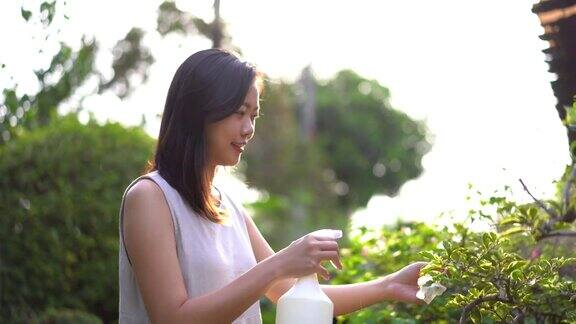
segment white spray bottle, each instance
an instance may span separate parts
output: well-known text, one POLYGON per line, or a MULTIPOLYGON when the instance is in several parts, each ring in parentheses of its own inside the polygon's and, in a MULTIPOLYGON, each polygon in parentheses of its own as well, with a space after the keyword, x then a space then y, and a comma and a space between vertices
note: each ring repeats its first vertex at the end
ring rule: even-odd
MULTIPOLYGON (((333 317, 333 303, 321 289, 316 273, 299 278, 293 287, 280 297, 277 304, 276 315, 276 324, 331 324, 333 317)), ((342 231, 338 230, 333 230, 326 229, 312 232, 318 236, 322 236, 337 239, 342 237, 342 231)))

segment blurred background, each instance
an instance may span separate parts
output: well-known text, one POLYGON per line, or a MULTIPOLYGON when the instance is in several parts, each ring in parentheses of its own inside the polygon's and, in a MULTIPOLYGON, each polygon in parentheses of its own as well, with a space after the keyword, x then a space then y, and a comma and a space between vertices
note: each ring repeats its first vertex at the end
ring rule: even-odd
MULTIPOLYGON (((436 225, 465 219, 478 203, 477 195, 499 193, 520 202, 532 201, 518 181, 521 177, 535 196, 546 199, 557 195, 557 182, 572 162, 569 147, 573 135, 562 125, 576 88, 558 85, 566 66, 553 66, 552 40, 545 35, 546 19, 558 20, 571 16, 575 10, 565 9, 560 17, 538 14, 544 10, 534 1, 495 1, 467 2, 446 0, 421 2, 391 1, 96 1, 55 0, 51 1, 5 1, 0 3, 0 184, 0 297, 2 322, 40 321, 57 316, 107 323, 117 320, 118 211, 124 188, 143 171, 152 154, 159 129, 165 97, 174 72, 186 57, 203 48, 218 47, 236 51, 267 75, 261 102, 263 117, 257 121, 256 135, 239 166, 222 171, 218 180, 243 201, 275 251, 316 228, 337 227, 350 235, 372 228, 394 228, 400 224, 436 225)), ((273 319, 273 306, 263 301, 265 322, 273 319)), ((480 230, 486 225, 478 221, 472 225, 480 230)))

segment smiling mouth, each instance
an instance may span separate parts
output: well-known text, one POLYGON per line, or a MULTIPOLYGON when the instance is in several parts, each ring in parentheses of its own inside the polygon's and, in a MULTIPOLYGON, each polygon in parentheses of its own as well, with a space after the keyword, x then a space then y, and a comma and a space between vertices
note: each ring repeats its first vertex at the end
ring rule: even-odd
POLYGON ((230 144, 235 148, 235 149, 241 153, 245 150, 244 149, 245 143, 236 143, 234 142, 230 144))

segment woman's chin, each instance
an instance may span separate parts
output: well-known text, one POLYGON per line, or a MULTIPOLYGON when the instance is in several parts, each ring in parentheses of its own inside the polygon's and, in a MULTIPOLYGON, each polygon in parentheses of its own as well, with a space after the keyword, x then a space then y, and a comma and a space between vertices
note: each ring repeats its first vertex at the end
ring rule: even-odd
POLYGON ((221 163, 218 165, 225 166, 237 166, 240 161, 240 157, 237 158, 228 160, 221 163))

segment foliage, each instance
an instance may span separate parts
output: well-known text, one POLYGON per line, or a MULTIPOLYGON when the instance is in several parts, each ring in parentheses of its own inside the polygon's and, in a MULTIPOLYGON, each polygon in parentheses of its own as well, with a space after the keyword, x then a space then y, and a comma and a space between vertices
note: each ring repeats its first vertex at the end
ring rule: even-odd
POLYGON ((257 121, 257 134, 251 142, 239 171, 243 172, 249 185, 262 189, 264 196, 250 207, 261 229, 269 240, 273 248, 278 249, 282 248, 295 239, 318 227, 328 227, 343 228, 347 222, 346 215, 337 209, 336 196, 330 191, 330 184, 323 176, 323 164, 321 159, 324 154, 318 147, 305 142, 298 134, 298 122, 296 118, 292 85, 284 83, 277 84, 267 83, 263 99, 262 118, 257 121))
POLYGON ((101 324, 102 322, 98 317, 92 314, 84 312, 78 310, 62 309, 49 309, 37 318, 34 319, 30 322, 33 324, 101 324))
POLYGON ((425 260, 430 264, 424 268, 421 275, 429 274, 439 283, 447 287, 448 291, 428 305, 419 306, 385 302, 339 318, 339 322, 352 323, 451 323, 455 322, 494 323, 524 322, 573 323, 576 319, 576 259, 574 253, 576 246, 576 225, 559 220, 547 228, 542 224, 550 224, 550 215, 542 206, 562 205, 553 201, 518 204, 499 194, 481 200, 480 208, 471 210, 467 220, 439 228, 417 223, 399 224, 395 227, 376 230, 362 229, 351 238, 350 247, 342 249, 343 270, 335 272, 333 283, 353 283, 373 279, 377 276, 393 272, 411 262, 425 260), (472 230, 488 226, 489 231, 472 230), (560 232, 564 235, 550 235, 560 232))
POLYGON ((148 78, 148 71, 150 66, 154 63, 154 59, 149 49, 142 45, 142 40, 145 34, 142 29, 133 27, 125 37, 116 44, 113 50, 114 60, 112 66, 115 75, 108 81, 101 80, 98 92, 101 93, 110 88, 114 87, 116 95, 122 99, 126 98, 134 88, 132 81, 135 76, 140 76, 140 83, 145 83, 148 78))
MULTIPOLYGON (((483 204, 495 210, 494 217, 478 210, 477 215, 493 226, 494 231, 482 232, 471 232, 467 226, 456 226, 454 236, 444 241, 442 250, 423 254, 432 261, 422 273, 431 275, 438 282, 451 288, 451 298, 447 307, 461 310, 461 321, 466 321, 469 317, 474 323, 487 319, 494 321, 508 322, 524 320, 547 321, 554 323, 566 323, 576 321, 576 312, 573 307, 576 302, 576 260, 573 253, 576 244, 569 239, 574 236, 574 224, 551 218, 543 203, 539 201, 533 204, 517 204, 503 197, 495 196, 483 201, 483 204), (556 242, 550 239, 556 237, 556 242)), ((552 205, 559 205, 552 201, 548 201, 552 205)))
POLYGON ((404 113, 392 108, 388 102, 390 96, 389 90, 373 80, 364 79, 352 71, 346 70, 340 72, 332 79, 319 85, 317 97, 318 113, 318 142, 328 158, 327 164, 334 171, 336 179, 345 189, 340 198, 343 207, 352 210, 366 204, 373 194, 381 193, 393 196, 406 181, 417 177, 422 171, 421 159, 431 146, 426 139, 427 130, 424 123, 413 120, 404 113))
POLYGON ((40 85, 40 89, 37 93, 18 95, 17 87, 3 89, 3 95, 4 99, 0 106, 0 140, 0 144, 20 134, 25 130, 47 125, 56 114, 58 105, 69 98, 87 79, 93 71, 94 67, 95 54, 97 49, 95 41, 87 41, 83 40, 80 51, 75 52, 67 45, 61 44, 59 51, 52 59, 48 68, 34 71, 40 85), (48 82, 54 78, 58 81, 48 82))
POLYGON ((0 147, 0 215, 0 258, 2 266, 0 270, 0 322, 17 322, 25 320, 49 307, 86 310, 108 321, 117 317, 117 305, 118 277, 114 275, 118 260, 118 216, 119 200, 126 185, 143 170, 145 162, 152 152, 153 142, 141 129, 126 129, 118 124, 108 124, 101 126, 92 121, 87 125, 81 125, 74 115, 52 121, 50 125, 31 132, 25 132, 17 140, 0 147))
POLYGON ((198 17, 189 14, 177 8, 176 4, 172 1, 165 1, 158 7, 157 30, 160 35, 165 36, 171 33, 178 33, 184 36, 196 33, 203 35, 207 38, 211 38, 211 33, 210 24, 198 17))
MULTIPOLYGON (((132 80, 139 77, 142 82, 146 82, 148 70, 154 59, 150 52, 142 43, 144 32, 138 28, 132 28, 123 39, 118 42, 113 50, 114 57, 112 67, 115 73, 110 80, 106 80, 95 68, 95 61, 98 50, 98 45, 95 39, 88 40, 84 36, 78 50, 74 50, 68 45, 64 43, 59 43, 59 51, 51 58, 49 66, 33 71, 39 83, 39 90, 35 93, 27 93, 21 94, 17 85, 4 87, 0 99, 0 145, 16 137, 24 131, 47 125, 52 119, 57 117, 58 107, 64 102, 74 96, 79 88, 88 83, 91 78, 99 78, 99 86, 90 93, 84 94, 82 98, 111 89, 122 99, 129 95, 134 85, 132 80)), ((44 29, 51 25, 57 10, 57 1, 43 1, 40 6, 40 12, 36 14, 22 7, 21 12, 23 19, 30 23, 31 17, 35 15, 39 16, 44 29)))
MULTIPOLYGON (((372 229, 362 228, 352 234, 349 246, 341 249, 343 269, 338 271, 334 271, 331 284, 346 284, 366 281, 398 270, 410 263, 424 260, 419 251, 436 251, 440 249, 440 243, 452 236, 449 232, 436 229, 423 223, 400 223, 393 227, 384 227, 380 229, 372 229)), ((448 310, 445 305, 446 297, 441 295, 431 304, 426 306, 389 302, 380 303, 345 316, 339 316, 338 321, 346 323, 413 323, 426 322, 447 323, 458 313, 454 310, 448 310)))
POLYGON ((404 182, 418 175, 421 171, 421 159, 430 146, 425 138, 426 130, 422 123, 414 121, 404 114, 391 108, 387 102, 389 97, 388 90, 374 81, 367 80, 350 71, 342 71, 333 79, 323 82, 317 82, 317 137, 308 138, 302 134, 298 103, 299 84, 275 83, 267 82, 262 101, 264 117, 257 122, 257 133, 246 154, 246 164, 239 169, 244 173, 249 184, 267 192, 262 200, 252 206, 256 218, 263 223, 263 231, 267 237, 272 238, 274 247, 282 247, 299 236, 319 227, 332 227, 345 228, 350 212, 356 208, 365 205, 373 194, 379 192, 394 194, 404 182))
MULTIPOLYGON (((79 101, 89 96, 111 90, 120 98, 124 99, 131 94, 135 86, 148 80, 148 69, 155 62, 151 51, 142 43, 145 33, 141 28, 133 27, 122 40, 119 40, 113 49, 113 61, 112 68, 115 74, 108 80, 95 68, 94 62, 99 50, 97 40, 84 37, 78 50, 74 50, 67 44, 61 42, 59 51, 52 57, 50 65, 34 71, 39 83, 39 91, 35 93, 21 93, 16 85, 3 87, 0 97, 0 145, 16 137, 24 131, 47 125, 57 114, 57 110, 60 105, 75 94, 80 87, 88 83, 89 78, 98 78, 98 86, 89 93, 83 94, 79 101)), ((233 46, 225 25, 222 21, 208 23, 200 18, 188 14, 178 9, 173 1, 165 1, 158 7, 157 30, 162 37, 172 33, 180 33, 186 36, 196 34, 211 39, 215 37, 214 32, 218 30, 224 47, 240 52, 238 48, 233 46)), ((39 8, 21 8, 21 16, 28 24, 37 16, 43 28, 48 29, 67 1, 41 1, 39 8)), ((63 14, 64 20, 69 18, 63 14)), ((48 33, 45 40, 50 39, 48 33)), ((38 53, 44 53, 41 48, 38 53)), ((6 67, 3 62, 1 68, 6 67)), ((77 111, 83 107, 76 107, 77 111)))
POLYGON ((197 34, 212 40, 212 48, 225 48, 236 52, 241 53, 240 49, 232 44, 232 38, 228 31, 225 23, 220 19, 216 20, 219 10, 219 1, 214 1, 215 18, 212 22, 208 22, 199 17, 178 9, 174 1, 165 1, 158 7, 157 27, 156 29, 162 37, 172 33, 180 34, 184 36, 188 36, 197 34))

